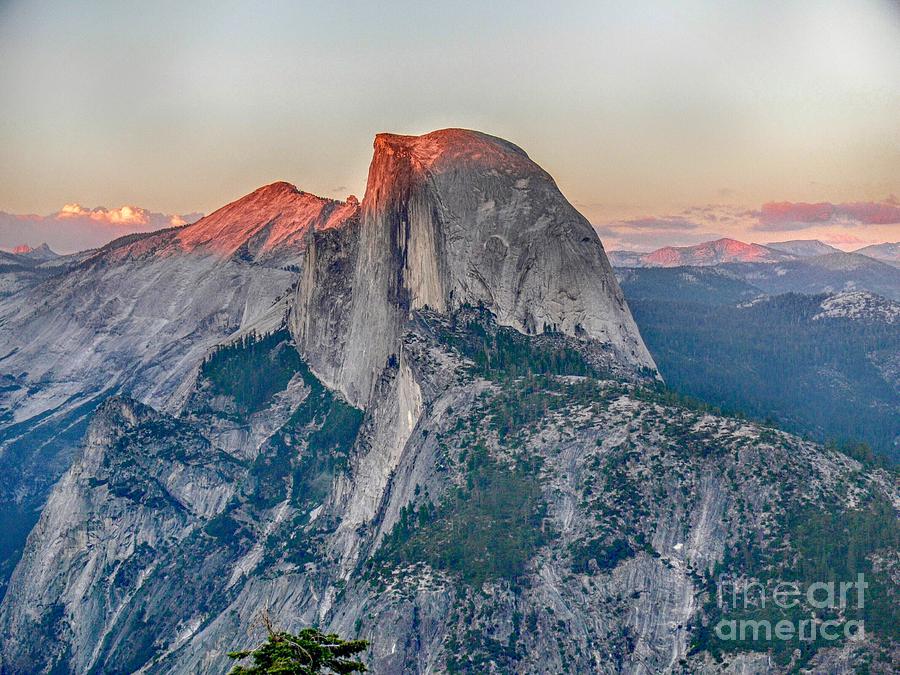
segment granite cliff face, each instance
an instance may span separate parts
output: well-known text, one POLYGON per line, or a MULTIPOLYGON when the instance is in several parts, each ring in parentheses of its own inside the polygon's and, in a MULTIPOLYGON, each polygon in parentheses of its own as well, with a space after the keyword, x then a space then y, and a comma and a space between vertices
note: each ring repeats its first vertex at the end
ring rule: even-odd
MULTIPOLYGON (((124 627, 113 648, 120 652, 115 668, 98 667, 103 672, 130 672, 126 662, 142 645, 128 641, 128 630, 136 619, 136 595, 142 580, 159 563, 152 556, 160 547, 178 545, 199 521, 205 521, 223 509, 233 491, 239 463, 226 455, 218 455, 196 430, 131 400, 111 399, 99 408, 85 440, 83 456, 57 485, 31 538, 32 544, 12 580, 8 598, 11 606, 38 608, 38 614, 53 606, 58 617, 44 625, 45 632, 61 631, 59 644, 69 644, 69 659, 59 666, 70 672, 89 672, 95 664, 99 636, 107 637, 118 622, 124 627), (138 431, 144 432, 139 446, 127 442, 138 431), (134 508, 140 502, 146 508, 134 508)), ((2 665, 5 672, 32 672, 38 664, 53 663, 60 656, 52 650, 44 654, 28 645, 25 652, 7 653, 2 665)), ((0 632, 8 638, 33 629, 31 612, 7 614, 0 632)))
POLYGON ((358 232, 325 238, 321 245, 311 246, 291 323, 300 349, 316 372, 356 404, 366 405, 376 375, 396 350, 397 341, 412 311, 425 307, 447 313, 465 305, 487 307, 500 323, 532 335, 551 329, 603 343, 619 362, 633 368, 655 368, 635 326, 599 240, 591 225, 567 202, 552 179, 519 148, 506 141, 474 131, 448 129, 420 136, 377 135, 358 232))

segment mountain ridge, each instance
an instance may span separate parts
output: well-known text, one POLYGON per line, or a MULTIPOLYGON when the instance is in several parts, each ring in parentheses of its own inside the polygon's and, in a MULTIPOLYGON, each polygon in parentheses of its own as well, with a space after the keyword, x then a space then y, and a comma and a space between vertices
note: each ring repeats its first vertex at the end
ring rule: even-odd
POLYGON ((11 252, 14 254, 23 256, 41 262, 58 258, 59 254, 52 250, 45 241, 36 247, 32 247, 26 244, 24 244, 14 247, 11 252))
POLYGON ((306 234, 312 228, 323 230, 341 226, 344 222, 357 216, 359 207, 357 200, 352 196, 343 201, 320 197, 304 191, 285 181, 278 181, 262 187, 224 206, 194 223, 180 229, 175 238, 176 245, 186 251, 207 250, 223 256, 233 255, 243 248, 254 260, 284 259, 291 253, 299 255, 305 247, 306 234))
POLYGON ((842 252, 836 248, 818 240, 789 240, 779 242, 770 242, 765 244, 766 247, 777 250, 800 257, 809 257, 831 253, 842 252))
POLYGON ((715 265, 730 262, 775 262, 791 259, 792 255, 757 244, 750 244, 724 237, 719 239, 688 246, 669 246, 657 249, 649 253, 638 253, 629 251, 611 252, 611 258, 618 264, 637 266, 654 266, 665 267, 715 265))
POLYGON ((900 264, 900 242, 887 242, 879 244, 875 244, 858 249, 854 253, 863 255, 894 264, 900 264))
POLYGON ((850 252, 846 252, 817 240, 793 240, 763 244, 748 243, 725 237, 687 246, 667 246, 648 252, 621 250, 608 251, 610 260, 616 267, 654 267, 707 266, 731 263, 775 263, 834 254, 861 255, 884 262, 897 262, 900 258, 900 244, 885 243, 872 245, 850 252))
POLYGON ((708 265, 729 262, 773 262, 783 258, 766 247, 758 244, 747 244, 734 239, 725 238, 690 246, 682 247, 665 247, 647 255, 645 259, 654 264, 671 267, 698 264, 708 265))

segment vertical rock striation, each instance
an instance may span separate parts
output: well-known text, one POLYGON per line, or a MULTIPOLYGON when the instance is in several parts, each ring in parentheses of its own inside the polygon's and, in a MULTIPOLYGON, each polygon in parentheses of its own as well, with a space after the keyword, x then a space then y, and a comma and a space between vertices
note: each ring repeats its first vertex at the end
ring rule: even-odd
POLYGON ((356 405, 366 405, 376 377, 390 357, 397 353, 397 341, 412 311, 427 307, 443 313, 467 304, 485 306, 503 323, 529 335, 551 329, 603 343, 620 362, 635 369, 656 368, 640 337, 595 231, 562 195, 552 178, 514 144, 479 132, 448 128, 418 137, 384 134, 376 136, 356 244, 346 242, 354 233, 324 238, 321 245, 310 246, 292 322, 299 349, 328 384, 342 391, 356 405), (309 317, 327 315, 327 321, 309 317))

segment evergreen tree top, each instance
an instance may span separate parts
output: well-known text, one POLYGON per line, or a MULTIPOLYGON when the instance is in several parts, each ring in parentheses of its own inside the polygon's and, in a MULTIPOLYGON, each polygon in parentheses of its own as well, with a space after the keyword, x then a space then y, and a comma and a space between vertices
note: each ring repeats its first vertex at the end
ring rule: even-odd
POLYGON ((345 640, 334 634, 326 634, 315 628, 305 628, 295 635, 287 632, 274 630, 268 616, 264 614, 262 620, 269 634, 266 642, 254 649, 231 652, 227 655, 234 660, 252 659, 252 666, 236 665, 230 675, 317 675, 323 673, 336 673, 340 675, 366 672, 367 668, 361 661, 353 658, 367 648, 369 644, 366 640, 345 640))

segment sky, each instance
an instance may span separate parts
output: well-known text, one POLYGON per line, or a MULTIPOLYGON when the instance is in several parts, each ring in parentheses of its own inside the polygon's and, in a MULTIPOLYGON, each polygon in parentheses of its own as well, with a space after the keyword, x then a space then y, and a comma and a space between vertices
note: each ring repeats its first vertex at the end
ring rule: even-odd
MULTIPOLYGON (((650 249, 725 236, 759 242, 818 237, 846 249, 900 237, 900 4, 887 0, 608 2, 339 2, 177 2, 0 0, 0 246, 15 245, 23 233, 59 240, 74 222, 97 240, 214 209, 262 185, 281 179, 323 196, 363 195, 373 136, 382 131, 414 134, 451 126, 479 129, 517 143, 555 178, 565 195, 596 226, 607 248, 650 249), (147 218, 113 222, 124 205, 147 218), (95 215, 66 215, 65 206, 95 215)), ((64 249, 88 242, 69 229, 64 249)))

